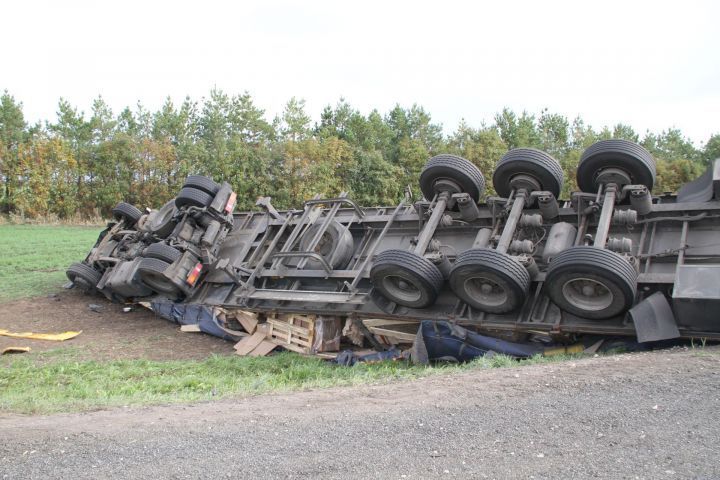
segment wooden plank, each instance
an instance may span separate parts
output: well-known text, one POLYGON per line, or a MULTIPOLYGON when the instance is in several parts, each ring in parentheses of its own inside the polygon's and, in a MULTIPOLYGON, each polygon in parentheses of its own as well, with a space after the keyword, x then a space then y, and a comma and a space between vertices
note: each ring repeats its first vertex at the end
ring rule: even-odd
POLYGON ((274 328, 280 329, 298 334, 302 336, 306 337, 310 336, 310 329, 294 325, 288 324, 287 323, 272 319, 268 319, 268 323, 274 326, 274 328))
POLYGON ((396 320, 382 319, 363 319, 362 322, 368 327, 380 327, 392 325, 400 325, 415 324, 419 324, 419 322, 415 321, 396 320))
POLYGON ((244 338, 234 346, 237 354, 242 356, 246 355, 256 348, 259 344, 266 339, 265 333, 257 332, 251 336, 244 338))
POLYGON ((272 339, 269 340, 271 341, 277 345, 289 350, 299 353, 306 354, 310 352, 307 348, 303 348, 293 344, 279 343, 276 342, 272 339))
POLYGON ((194 333, 197 332, 201 332, 200 326, 197 324, 189 324, 187 325, 183 325, 180 327, 180 331, 183 332, 190 332, 194 333))
POLYGON ((311 344, 311 340, 307 339, 296 336, 292 336, 289 332, 281 332, 277 330, 274 330, 270 338, 277 343, 282 345, 291 344, 296 344, 309 347, 311 344))
POLYGON ((268 340, 263 340, 258 346, 251 351, 248 355, 254 357, 261 356, 265 356, 277 347, 276 344, 268 340))
POLYGON ((249 334, 253 334, 257 328, 258 322, 257 314, 240 310, 234 310, 233 314, 238 321, 242 326, 249 334))
POLYGON ((375 334, 393 338, 402 341, 411 343, 415 341, 417 335, 413 333, 409 333, 396 331, 378 327, 369 327, 370 331, 375 334))
POLYGON ((321 352, 311 355, 313 356, 326 359, 336 359, 339 354, 339 352, 321 352))

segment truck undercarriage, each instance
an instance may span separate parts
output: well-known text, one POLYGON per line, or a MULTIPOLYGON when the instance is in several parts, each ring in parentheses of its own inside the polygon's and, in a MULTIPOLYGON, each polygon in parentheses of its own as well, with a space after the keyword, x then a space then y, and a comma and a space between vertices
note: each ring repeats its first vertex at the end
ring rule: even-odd
POLYGON ((512 149, 499 161, 491 177, 497 196, 484 197, 485 178, 471 162, 449 154, 430 158, 420 177, 421 201, 408 198, 391 207, 360 207, 344 193, 332 199, 313 198, 297 210, 277 211, 267 196, 258 200, 259 211, 234 213, 235 195, 228 183, 219 184, 205 177, 191 176, 175 200, 147 214, 122 203, 113 211, 118 221, 108 227, 84 262, 71 266, 67 276, 79 286, 101 292, 113 300, 207 306, 225 311, 253 312, 270 317, 280 314, 314 315, 338 320, 385 319, 418 322, 422 320, 447 321, 485 332, 531 333, 552 336, 587 334, 636 336, 640 342, 682 337, 720 339, 720 323, 715 312, 720 298, 720 160, 704 175, 675 194, 651 195, 655 177, 654 159, 642 147, 622 140, 606 140, 587 148, 576 172, 580 190, 566 200, 558 199, 564 181, 561 167, 549 154, 533 149, 512 149))

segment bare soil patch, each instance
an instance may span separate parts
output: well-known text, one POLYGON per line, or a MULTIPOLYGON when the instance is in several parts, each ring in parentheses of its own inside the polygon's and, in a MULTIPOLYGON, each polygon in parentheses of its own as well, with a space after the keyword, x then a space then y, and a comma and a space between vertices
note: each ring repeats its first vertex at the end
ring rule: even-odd
POLYGON ((81 359, 105 360, 126 359, 176 360, 205 358, 212 354, 233 354, 232 343, 206 334, 180 332, 178 326, 159 317, 141 306, 132 306, 133 311, 125 314, 121 309, 126 305, 114 304, 98 296, 93 296, 70 290, 54 295, 18 300, 0 304, 0 328, 15 332, 29 331, 50 333, 72 330, 82 330, 82 334, 71 340, 59 342, 13 338, 0 336, 0 349, 11 346, 30 346, 33 352, 61 349, 72 351, 81 359), (90 303, 100 306, 100 313, 89 308, 90 303))

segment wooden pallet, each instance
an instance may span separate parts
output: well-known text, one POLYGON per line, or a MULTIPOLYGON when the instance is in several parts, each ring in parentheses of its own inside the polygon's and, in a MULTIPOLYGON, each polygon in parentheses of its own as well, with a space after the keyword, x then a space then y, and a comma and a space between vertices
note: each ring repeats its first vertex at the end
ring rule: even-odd
POLYGON ((314 333, 315 315, 306 315, 284 314, 274 318, 267 318, 268 330, 267 334, 270 341, 286 349, 305 354, 310 354, 313 343, 314 333))

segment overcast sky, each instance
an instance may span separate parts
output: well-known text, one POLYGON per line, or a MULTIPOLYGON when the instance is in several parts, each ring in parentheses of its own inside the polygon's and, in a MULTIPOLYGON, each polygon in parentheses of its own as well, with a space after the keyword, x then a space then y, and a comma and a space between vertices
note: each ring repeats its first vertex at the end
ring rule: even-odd
POLYGON ((317 119, 322 108, 342 97, 365 114, 375 107, 384 113, 396 105, 422 104, 450 133, 462 118, 475 127, 505 107, 537 113, 544 107, 572 118, 579 114, 594 127, 624 122, 641 132, 678 127, 699 146, 720 129, 720 2, 546 1, 373 1, 170 1, 17 1, 3 2, 0 35, 0 90, 6 89, 23 103, 28 121, 54 120, 58 99, 64 97, 82 110, 89 111, 92 99, 100 93, 116 112, 140 100, 148 109, 157 109, 168 95, 179 102, 187 95, 200 100, 214 85, 232 94, 248 91, 271 119, 292 95, 307 100, 307 112, 317 119))

